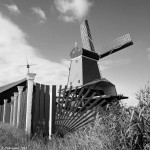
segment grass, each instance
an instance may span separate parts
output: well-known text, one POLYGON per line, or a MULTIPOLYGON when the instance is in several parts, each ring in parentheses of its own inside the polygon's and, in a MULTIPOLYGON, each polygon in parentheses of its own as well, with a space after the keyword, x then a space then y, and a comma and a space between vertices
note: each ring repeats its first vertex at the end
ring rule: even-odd
POLYGON ((136 98, 140 101, 137 107, 126 107, 121 104, 114 104, 106 111, 99 110, 96 118, 95 122, 92 123, 69 135, 67 135, 62 139, 54 137, 50 140, 46 141, 40 137, 33 137, 31 140, 23 131, 19 130, 8 124, 0 123, 0 149, 9 147, 13 148, 17 148, 31 150, 150 150, 150 86, 148 85, 143 89, 136 94, 136 98))

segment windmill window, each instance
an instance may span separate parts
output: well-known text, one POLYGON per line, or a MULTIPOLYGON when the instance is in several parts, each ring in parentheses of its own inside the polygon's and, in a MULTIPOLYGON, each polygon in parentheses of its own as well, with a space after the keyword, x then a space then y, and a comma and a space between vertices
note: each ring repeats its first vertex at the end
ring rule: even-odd
POLYGON ((76 64, 78 61, 79 60, 76 60, 76 64))
POLYGON ((78 83, 80 83, 80 80, 78 80, 78 83))
POLYGON ((72 84, 72 82, 70 82, 70 87, 72 84))

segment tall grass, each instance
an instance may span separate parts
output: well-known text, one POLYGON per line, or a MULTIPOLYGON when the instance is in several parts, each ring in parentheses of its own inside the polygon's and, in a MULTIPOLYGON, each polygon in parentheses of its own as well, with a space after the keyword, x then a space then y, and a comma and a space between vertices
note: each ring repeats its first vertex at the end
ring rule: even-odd
POLYGON ((100 108, 97 114, 96 120, 90 124, 73 133, 67 135, 62 139, 57 137, 53 137, 49 142, 45 140, 40 137, 34 137, 31 139, 22 131, 18 130, 11 126, 7 124, 0 124, 0 147, 18 147, 31 150, 72 150, 150 150, 150 88, 149 84, 148 84, 136 94, 136 98, 140 101, 137 107, 126 107, 120 103, 115 103, 109 107, 107 111, 104 111, 100 108))

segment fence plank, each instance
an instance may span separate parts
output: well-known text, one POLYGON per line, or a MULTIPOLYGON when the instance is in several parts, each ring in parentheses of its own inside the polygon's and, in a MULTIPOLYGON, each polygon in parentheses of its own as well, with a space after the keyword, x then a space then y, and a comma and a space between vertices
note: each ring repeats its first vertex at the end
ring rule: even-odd
POLYGON ((26 118, 26 111, 27 97, 27 88, 22 94, 21 100, 20 111, 20 123, 19 128, 23 130, 25 130, 26 118))
POLYGON ((45 136, 48 136, 49 134, 49 115, 50 109, 49 111, 50 107, 50 89, 48 85, 46 85, 46 89, 45 98, 45 136))
POLYGON ((59 121, 61 117, 60 114, 61 116, 61 108, 60 101, 62 88, 62 85, 60 85, 59 88, 59 94, 57 102, 56 114, 58 114, 56 116, 57 124, 61 123, 59 121))
POLYGON ((51 133, 54 134, 55 132, 55 121, 56 107, 56 85, 53 85, 52 88, 52 109, 51 107, 52 111, 51 109, 52 113, 52 114, 51 118, 52 116, 51 121, 52 119, 51 125, 52 129, 51 127, 51 133))
POLYGON ((40 113, 39 115, 40 111, 39 113, 40 109, 39 111, 40 106, 39 102, 40 104, 40 84, 36 83, 35 96, 35 107, 34 112, 32 118, 33 116, 33 123, 32 121, 33 125, 32 124, 33 127, 33 131, 32 129, 33 133, 34 134, 38 132, 39 118, 40 113))
POLYGON ((44 99, 44 88, 45 88, 43 84, 41 84, 40 97, 40 130, 43 131, 43 130, 44 125, 43 127, 44 120, 44 102, 45 104, 44 99))
POLYGON ((10 123, 10 115, 11 107, 10 103, 6 103, 6 112, 5 121, 6 123, 10 123))
POLYGON ((2 121, 3 117, 3 105, 0 105, 0 123, 2 121))

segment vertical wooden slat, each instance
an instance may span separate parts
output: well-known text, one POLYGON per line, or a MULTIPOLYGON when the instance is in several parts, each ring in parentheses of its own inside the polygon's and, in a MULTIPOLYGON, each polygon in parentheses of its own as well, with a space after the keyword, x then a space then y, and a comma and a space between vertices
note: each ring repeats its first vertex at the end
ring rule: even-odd
MULTIPOLYGON (((15 116, 15 127, 17 123, 17 113, 18 105, 16 104, 16 109, 15 113, 16 111, 15 116)), ((18 103, 18 95, 17 97, 17 102, 15 102, 18 103)))
POLYGON ((11 107, 10 103, 6 103, 6 112, 5 121, 6 123, 10 123, 10 115, 11 107))
POLYGON ((0 119, 1 123, 3 119, 3 109, 4 105, 0 105, 0 119))
POLYGON ((25 112, 24 114, 25 108, 24 109, 25 105, 25 101, 24 98, 25 96, 23 91, 21 99, 20 112, 20 123, 19 128, 24 130, 24 125, 23 127, 24 124, 25 115, 24 117, 25 112))
POLYGON ((6 111, 7 101, 9 100, 5 99, 4 100, 4 105, 3 118, 3 123, 6 123, 6 113, 7 109, 6 111))
POLYGON ((52 113, 52 114, 51 118, 52 116, 51 121, 52 121, 51 124, 51 133, 54 134, 55 132, 55 121, 56 107, 56 85, 52 85, 52 109, 51 107, 52 111, 51 109, 52 113))
POLYGON ((23 119, 22 123, 23 123, 22 129, 25 129, 26 121, 26 117, 27 103, 27 88, 25 92, 23 92, 23 102, 24 100, 23 107, 23 115, 22 119, 23 119))
POLYGON ((44 99, 44 90, 45 86, 42 84, 41 83, 40 97, 40 130, 43 131, 44 123, 43 125, 44 121, 44 106, 45 108, 44 102, 45 104, 44 99))
POLYGON ((36 83, 35 98, 35 107, 33 115, 33 131, 32 129, 34 135, 36 133, 38 129, 39 117, 40 113, 39 115, 40 111, 39 109, 40 107, 40 84, 36 83))
POLYGON ((10 118, 10 124, 12 124, 13 116, 13 108, 14 100, 12 96, 11 99, 11 105, 10 118))
POLYGON ((22 94, 21 100, 20 113, 20 123, 19 127, 20 129, 25 130, 26 118, 26 110, 27 96, 27 88, 22 94))
POLYGON ((1 106, 3 105, 0 105, 0 123, 1 121, 2 111, 2 107, 1 106))
POLYGON ((61 94, 62 90, 61 92, 62 88, 62 85, 60 85, 59 88, 59 94, 57 102, 57 106, 56 110, 57 116, 56 117, 57 121, 56 124, 58 125, 60 122, 60 120, 61 116, 60 118, 61 112, 61 111, 60 98, 61 100, 60 96, 61 98, 61 94))
POLYGON ((32 109, 31 122, 31 133, 32 135, 31 136, 35 135, 34 134, 34 130, 36 129, 34 129, 35 115, 36 115, 35 112, 35 105, 36 101, 35 97, 35 93, 33 93, 32 104, 32 109))
POLYGON ((50 94, 50 89, 48 85, 46 85, 46 89, 45 98, 45 136, 48 136, 49 134, 49 110, 50 112, 49 108, 50 109, 49 105, 50 107, 50 96, 49 92, 50 94))
POLYGON ((21 127, 20 126, 20 116, 21 108, 20 110, 22 102, 21 99, 22 101, 22 94, 24 86, 17 86, 18 90, 18 103, 17 116, 17 128, 21 127))

